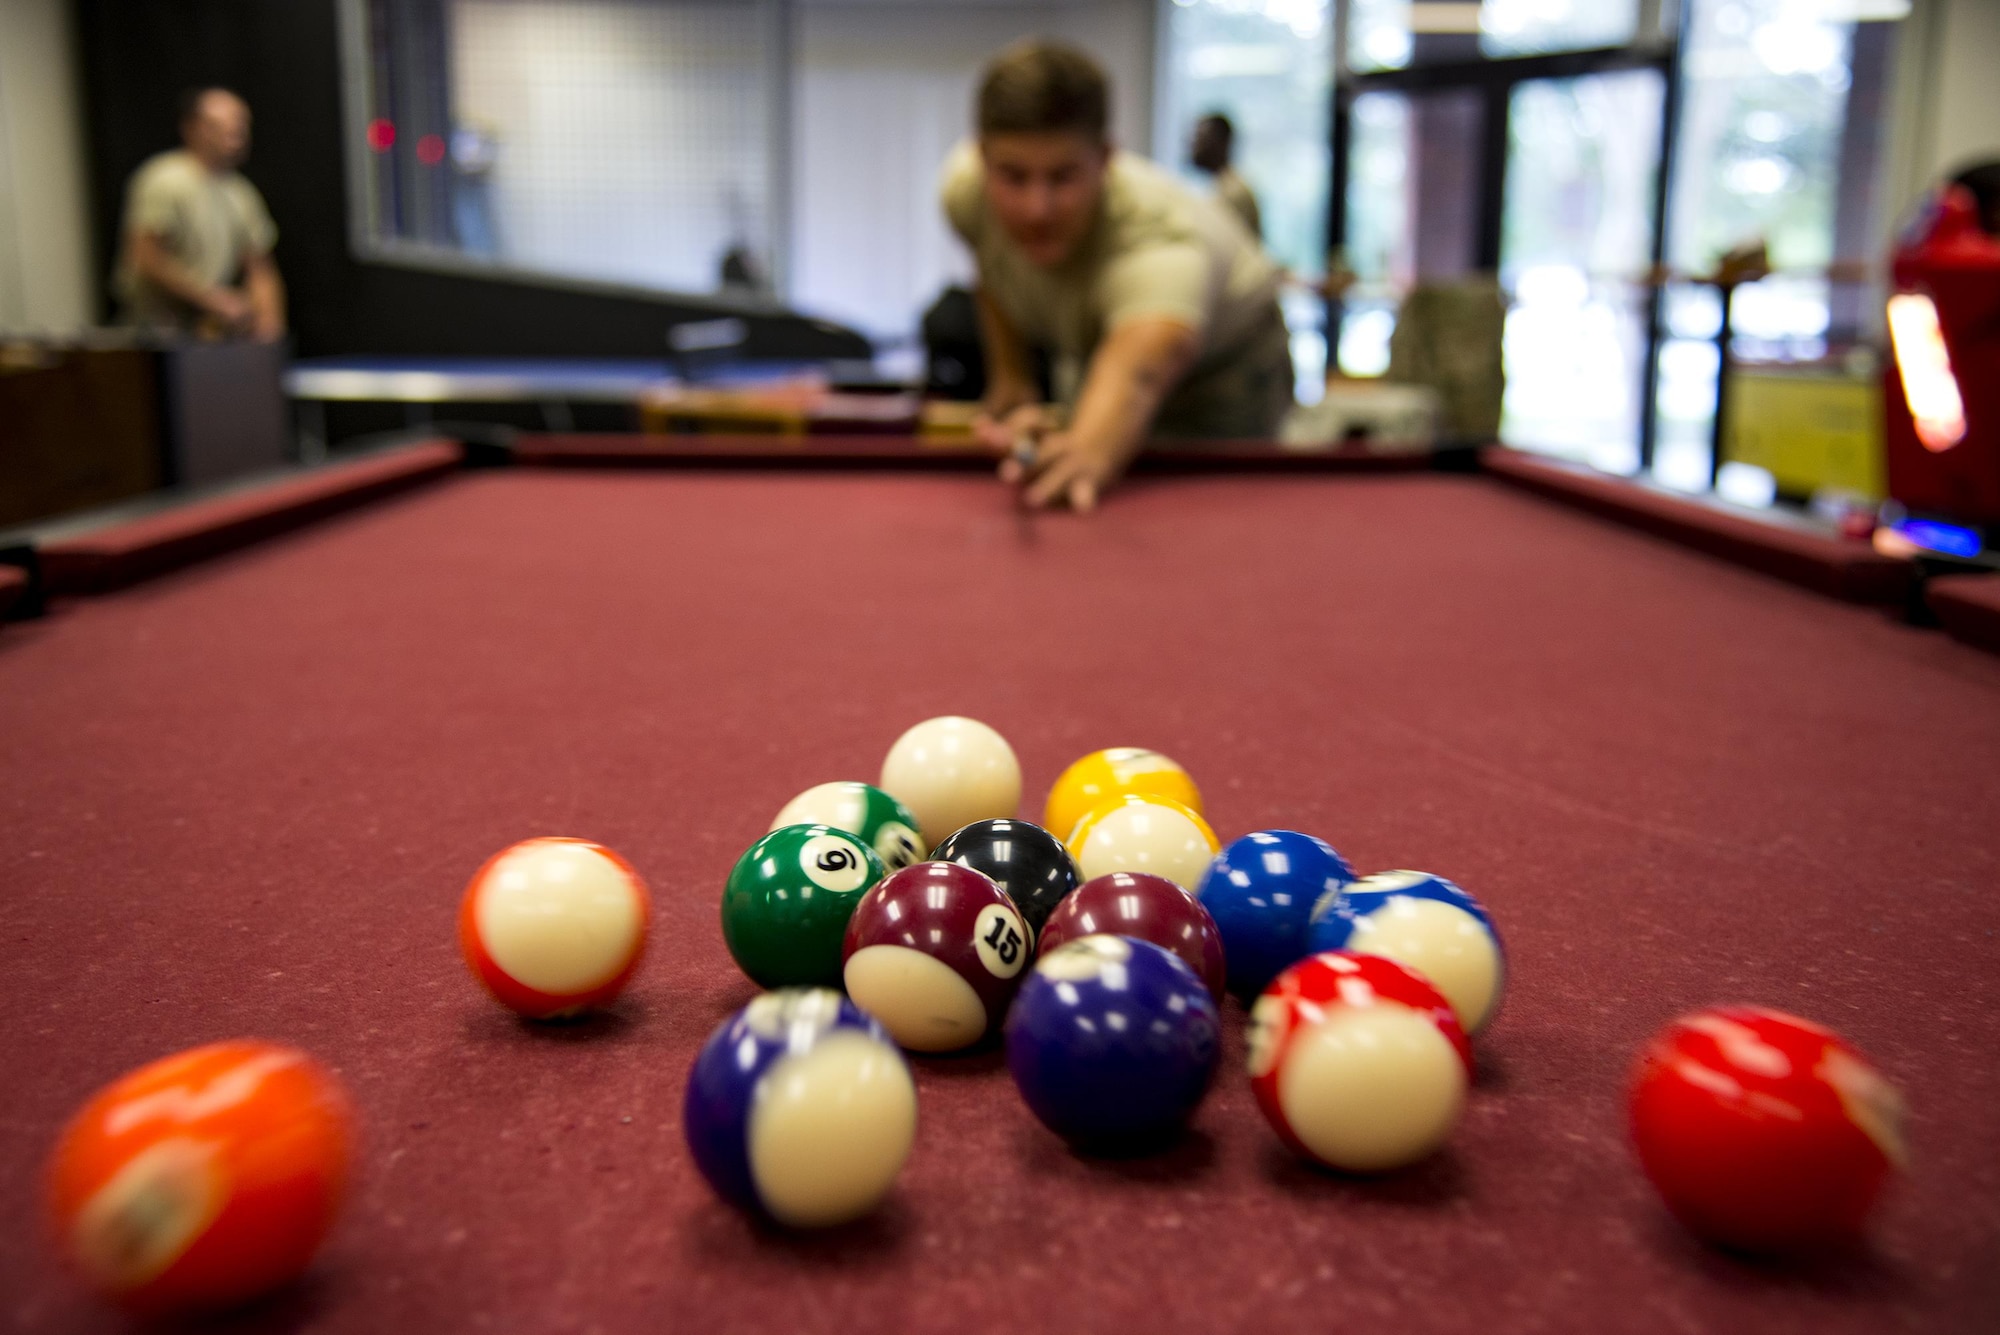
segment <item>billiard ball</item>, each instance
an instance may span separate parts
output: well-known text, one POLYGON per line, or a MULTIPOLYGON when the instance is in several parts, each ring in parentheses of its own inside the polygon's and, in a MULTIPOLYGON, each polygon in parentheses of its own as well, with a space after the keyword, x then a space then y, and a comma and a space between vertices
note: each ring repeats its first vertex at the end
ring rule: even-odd
POLYGON ((944 716, 919 723, 900 735, 884 759, 879 786, 900 799, 916 816, 925 839, 935 844, 964 826, 983 819, 1017 816, 1022 777, 1014 750, 998 732, 984 723, 964 717, 944 716))
POLYGON ((1504 951, 1489 914, 1478 900, 1448 880, 1424 872, 1401 870, 1375 874, 1327 892, 1313 909, 1307 944, 1310 951, 1346 950, 1394 959, 1418 971, 1447 996, 1468 1036, 1482 1032, 1498 1009, 1505 981, 1504 951))
POLYGON ((924 860, 925 845, 915 816, 900 801, 878 787, 858 782, 834 782, 814 786, 790 800, 768 827, 773 831, 790 825, 823 824, 859 836, 875 853, 889 872, 924 860))
POLYGON ((1386 1171, 1423 1159, 1443 1144, 1463 1112, 1472 1073, 1472 1053, 1448 1002, 1425 979, 1399 963, 1379 957, 1333 952, 1308 957, 1280 974, 1257 1001, 1252 1011, 1249 1070, 1258 1104, 1278 1136, 1296 1152, 1332 1168, 1361 1173, 1386 1171))
POLYGON ((649 901, 645 886, 631 866, 609 849, 576 838, 537 838, 518 843, 494 856, 473 876, 460 903, 459 930, 461 949, 475 976, 498 1001, 528 1018, 565 1018, 608 1003, 620 993, 636 969, 645 945, 649 901))
POLYGON ((683 1105, 683 1131, 699 1171, 724 1200, 797 1228, 841 1224, 871 1211, 890 1190, 914 1142, 917 1094, 905 1061, 874 1018, 829 989, 783 989, 758 996, 716 1029, 699 1052, 690 1072, 683 1105))
POLYGON ((1181 958, 1151 942, 1096 933, 1073 941, 1042 957, 1021 988, 1005 1025, 1007 1064, 1024 1101, 1045 1126, 1062 1137, 1092 1148, 1129 1149, 1150 1146, 1184 1126, 1206 1093, 1220 1055, 1220 1015, 1206 987, 1181 958))
POLYGON ((955 863, 924 862, 888 876, 861 898, 850 921, 844 944, 844 980, 849 997, 883 1024, 901 1046, 924 1053, 966 1048, 998 1028, 1033 952, 1033 935, 1011 899, 986 875, 955 863))
POLYGON ((1135 937, 1170 950, 1190 966, 1219 1003, 1226 984, 1226 958, 1221 936, 1210 914, 1190 892, 1168 879, 1143 873, 1114 872, 1085 883, 1059 904, 1042 929, 1037 942, 1038 953, 1046 953, 1083 936, 1099 933, 1135 937))
POLYGON ((1195 885, 1195 894, 1220 929, 1228 963, 1230 989, 1246 1002, 1258 996, 1279 972, 1309 953, 1308 926, 1312 912, 1326 894, 1355 879, 1347 860, 1323 840, 1293 831, 1271 830, 1252 833, 1232 842, 1210 864, 1195 885))
POLYGON ((1014 819, 1000 818, 975 822, 954 832, 932 852, 931 860, 956 863, 986 874, 1011 898, 1030 927, 1039 932, 1050 912, 1079 884, 1080 877, 1068 852, 1055 836, 1040 826, 1014 819))
POLYGON ((1642 1168, 1671 1212, 1693 1233, 1724 1247, 1756 1253, 1790 1253, 1838 1247, 1857 1238, 1889 1178, 1905 1164, 1904 1107, 1896 1088, 1858 1051, 1826 1028, 1788 1014, 1754 1007, 1718 1007, 1675 1019, 1650 1041, 1637 1064, 1629 1098, 1631 1134, 1642 1168))
POLYGON ((48 1177, 54 1236, 63 1254, 90 1285, 125 1307, 146 1314, 212 1310, 245 1302, 285 1284, 306 1268, 335 1217, 347 1182, 353 1133, 350 1103, 337 1079, 301 1051, 265 1042, 237 1039, 188 1050, 130 1072, 94 1095, 67 1123, 52 1153, 48 1177))
POLYGON ((1111 798, 1080 819, 1066 843, 1082 877, 1089 880, 1118 870, 1154 874, 1184 885, 1195 883, 1216 853, 1218 845, 1214 834, 1200 814, 1172 799, 1130 793, 1111 798))
POLYGON ((721 901, 721 923, 726 946, 742 971, 763 988, 840 985, 843 941, 849 920, 860 898, 886 874, 882 862, 858 835, 824 824, 796 824, 775 829, 752 845, 738 860, 727 879, 721 901))
POLYGON ((1200 815, 1204 809, 1198 788, 1183 768, 1165 755, 1143 748, 1121 747, 1096 751, 1072 763, 1055 781, 1045 805, 1044 826, 1065 839, 1086 815, 1112 798, 1129 793, 1170 798, 1200 815))

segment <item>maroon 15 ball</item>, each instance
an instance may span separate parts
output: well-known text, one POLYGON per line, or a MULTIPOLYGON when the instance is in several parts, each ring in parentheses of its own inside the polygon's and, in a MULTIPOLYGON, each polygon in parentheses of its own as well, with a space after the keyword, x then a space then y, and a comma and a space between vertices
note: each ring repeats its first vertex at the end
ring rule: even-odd
POLYGON ((851 1000, 879 1020, 901 1046, 919 1052, 945 1052, 967 1047, 999 1028, 1033 953, 1032 934, 1015 905, 990 877, 961 865, 927 861, 907 867, 880 881, 856 904, 844 941, 844 982, 851 1000))
POLYGON ((1038 942, 1038 953, 1046 955, 1069 941, 1090 934, 1124 935, 1148 941, 1174 953, 1185 961, 1219 1002, 1227 979, 1222 938, 1214 920, 1196 897, 1172 880, 1145 873, 1113 872, 1085 883, 1062 900, 1045 923, 1038 942))

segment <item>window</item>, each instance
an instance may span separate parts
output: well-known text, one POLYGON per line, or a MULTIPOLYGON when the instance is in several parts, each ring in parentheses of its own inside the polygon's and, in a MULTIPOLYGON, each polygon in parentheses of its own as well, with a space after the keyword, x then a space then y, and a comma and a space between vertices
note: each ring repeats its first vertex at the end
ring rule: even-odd
POLYGON ((1339 370, 1350 376, 1380 376, 1388 368, 1398 297, 1415 271, 1411 219, 1411 99, 1402 93, 1380 92, 1358 96, 1351 105, 1346 211, 1347 242, 1344 257, 1356 280, 1344 295, 1344 316, 1335 353, 1339 370))
POLYGON ((1502 439, 1579 458, 1605 470, 1629 473, 1639 468, 1643 375, 1647 353, 1643 276, 1651 257, 1665 81, 1655 70, 1633 70, 1564 79, 1522 81, 1511 91, 1501 277, 1512 299, 1505 330, 1506 387, 1502 439))
POLYGON ((1638 32, 1639 0, 1486 0, 1479 8, 1479 46, 1483 55, 1503 57, 1622 46, 1632 41, 1638 32))
POLYGON ((777 4, 704 0, 359 0, 348 11, 351 80, 350 117, 360 163, 360 241, 372 253, 499 267, 690 293, 733 290, 752 295, 771 292, 781 278, 783 49, 777 4))
POLYGON ((1508 57, 1625 46, 1637 37, 1640 0, 1448 0, 1351 0, 1346 64, 1354 72, 1361 73, 1497 57, 1508 57))
MULTIPOLYGON (((1732 305, 1733 350, 1741 358, 1783 361, 1809 360, 1826 355, 1833 290, 1821 272, 1836 259, 1835 238, 1842 193, 1856 186, 1840 179, 1855 25, 1829 17, 1834 7, 1804 6, 1785 0, 1687 0, 1692 5, 1682 60, 1683 100, 1677 133, 1677 169, 1669 197, 1667 259, 1673 270, 1697 274, 1710 271, 1723 251, 1759 239, 1766 240, 1774 269, 1795 271, 1740 288, 1732 305)), ((1720 353, 1721 300, 1715 288, 1676 283, 1664 293, 1656 404, 1655 476, 1669 485, 1691 491, 1708 486, 1720 353)))
POLYGON ((1363 375, 1384 370, 1398 306, 1412 286, 1495 272, 1508 302, 1502 439, 1699 490, 1716 476, 1716 406, 1723 361, 1724 295, 1706 279, 1726 251, 1764 241, 1774 274, 1730 293, 1728 362, 1842 362, 1879 315, 1866 298, 1867 251, 1878 234, 1874 180, 1899 0, 1673 0, 1349 0, 1340 11, 1336 178, 1346 181, 1333 226, 1357 283, 1346 295, 1336 344, 1342 369, 1363 375), (1665 123, 1669 76, 1678 78, 1673 124, 1665 123), (1662 154, 1671 142, 1672 179, 1662 181, 1662 154))

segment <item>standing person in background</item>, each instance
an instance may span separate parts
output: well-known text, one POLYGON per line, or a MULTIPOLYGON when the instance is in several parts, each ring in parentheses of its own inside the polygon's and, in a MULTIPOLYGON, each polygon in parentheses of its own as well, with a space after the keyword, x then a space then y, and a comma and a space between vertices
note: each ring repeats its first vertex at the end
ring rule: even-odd
POLYGON ((247 156, 250 140, 250 108, 228 89, 209 87, 192 91, 182 99, 179 129, 185 147, 158 154, 139 167, 128 188, 121 252, 115 283, 128 322, 142 327, 224 337, 247 336, 270 342, 282 336, 287 326, 283 283, 271 254, 277 233, 261 195, 237 169, 247 156))
POLYGON ((1030 41, 1005 50, 987 67, 976 98, 977 143, 956 149, 944 168, 940 197, 948 222, 972 251, 978 269, 978 309, 988 380, 975 437, 1006 456, 1000 475, 1021 486, 1028 505, 1060 503, 1085 511, 1125 471, 1150 434, 1268 439, 1293 403, 1289 338, 1277 301, 1279 269, 1228 212, 1151 162, 1113 149, 1107 133, 1109 91, 1103 71, 1087 55, 1057 43, 1030 41), (1050 352, 1055 405, 1041 403, 1029 349, 1050 352))
POLYGON ((1233 123, 1219 112, 1202 117, 1194 129, 1189 150, 1191 165, 1213 177, 1216 197, 1241 219, 1252 235, 1261 239, 1261 214, 1254 191, 1232 166, 1234 133, 1233 123))

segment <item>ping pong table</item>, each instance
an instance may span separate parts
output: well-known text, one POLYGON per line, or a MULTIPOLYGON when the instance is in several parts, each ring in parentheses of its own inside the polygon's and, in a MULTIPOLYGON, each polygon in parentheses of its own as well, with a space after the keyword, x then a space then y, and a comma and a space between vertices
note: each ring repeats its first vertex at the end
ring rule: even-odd
POLYGON ((649 392, 686 384, 741 385, 815 372, 836 383, 878 382, 876 366, 868 361, 719 362, 678 357, 632 358, 346 356, 299 359, 284 373, 283 389, 296 408, 300 458, 311 463, 324 457, 330 444, 327 411, 334 404, 400 405, 405 426, 420 427, 435 423, 442 408, 454 406, 534 406, 545 431, 567 433, 577 429, 576 410, 580 405, 630 406, 636 426, 637 404, 649 392))

